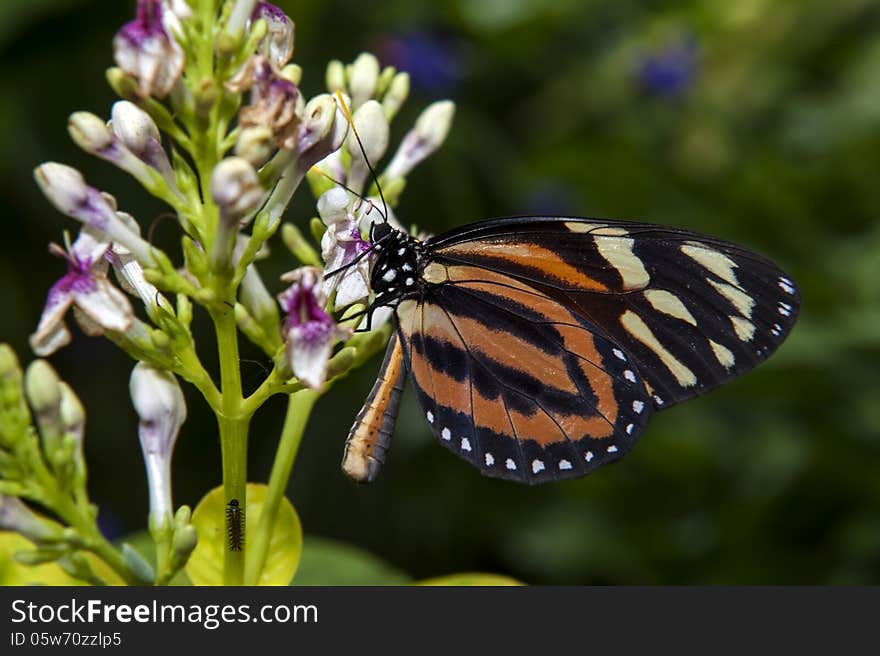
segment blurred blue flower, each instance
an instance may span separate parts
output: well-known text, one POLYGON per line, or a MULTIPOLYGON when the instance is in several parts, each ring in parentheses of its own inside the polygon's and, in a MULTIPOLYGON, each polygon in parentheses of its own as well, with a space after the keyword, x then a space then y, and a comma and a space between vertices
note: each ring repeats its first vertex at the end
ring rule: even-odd
POLYGON ((409 73, 413 86, 427 95, 440 95, 449 94, 458 84, 462 76, 462 59, 461 44, 455 37, 436 30, 420 30, 402 34, 384 36, 377 49, 383 62, 409 73))
POLYGON ((550 178, 540 178, 535 180, 526 194, 523 203, 523 213, 529 215, 552 215, 565 216, 578 214, 578 196, 576 190, 573 186, 562 181, 550 178))
POLYGON ((644 91, 655 96, 668 99, 674 99, 683 96, 694 84, 698 71, 698 52, 696 38, 690 37, 671 44, 661 50, 642 56, 637 64, 636 73, 637 82, 644 91))

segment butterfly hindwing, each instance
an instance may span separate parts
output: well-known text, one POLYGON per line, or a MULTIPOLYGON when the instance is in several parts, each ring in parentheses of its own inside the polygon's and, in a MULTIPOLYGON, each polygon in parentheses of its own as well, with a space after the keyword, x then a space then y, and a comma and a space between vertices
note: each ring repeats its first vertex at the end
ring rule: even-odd
POLYGON ((768 260, 728 242, 690 232, 640 223, 573 218, 521 217, 473 224, 426 242, 431 261, 425 269, 428 279, 437 269, 470 268, 475 279, 490 274, 531 286, 590 324, 625 352, 646 382, 656 408, 662 408, 703 393, 747 371, 768 357, 789 333, 801 302, 795 285, 785 273, 768 260))
POLYGON ((441 443, 488 475, 532 483, 584 475, 604 463, 616 460, 631 448, 651 412, 650 396, 639 374, 622 349, 576 313, 554 299, 518 280, 474 266, 447 266, 424 272, 429 283, 420 297, 403 300, 396 309, 397 324, 407 366, 419 402, 432 429, 441 443))

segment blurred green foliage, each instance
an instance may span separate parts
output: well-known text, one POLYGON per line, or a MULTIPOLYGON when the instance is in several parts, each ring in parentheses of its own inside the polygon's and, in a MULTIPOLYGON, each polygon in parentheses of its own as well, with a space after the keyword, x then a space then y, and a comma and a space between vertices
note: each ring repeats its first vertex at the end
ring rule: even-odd
MULTIPOLYGON (((411 181, 398 216, 433 232, 486 217, 541 212, 642 219, 711 233, 750 246, 779 262, 804 289, 804 312, 790 339, 766 365, 724 389, 655 416, 637 448, 621 463, 578 481, 532 489, 485 478, 435 444, 409 396, 385 470, 372 487, 353 487, 339 471, 342 443, 376 369, 371 366, 342 382, 316 407, 289 490, 307 533, 357 545, 397 568, 382 575, 359 562, 353 579, 403 581, 455 571, 492 570, 532 583, 744 583, 753 584, 880 583, 880 221, 880 5, 869 0, 679 0, 675 2, 574 0, 409 1, 278 1, 297 21, 297 62, 305 67, 304 92, 310 96, 321 89, 324 63, 369 49, 413 69, 415 96, 398 125, 404 130, 420 106, 442 95, 455 99, 459 108, 450 141, 411 181)), ((3 335, 27 361, 27 336, 36 324, 46 291, 65 266, 45 253, 45 244, 75 227, 49 207, 30 180, 31 167, 44 160, 61 160, 87 171, 90 182, 111 189, 146 229, 162 211, 121 174, 81 154, 66 138, 65 116, 78 108, 107 114, 113 98, 103 81, 113 33, 130 16, 133 2, 46 0, 0 18, 0 144, 3 150, 0 207, 8 232, 0 244, 0 293, 5 302, 3 335)), ((132 365, 108 344, 81 336, 52 361, 79 393, 89 411, 90 496, 102 505, 102 523, 111 537, 139 529, 146 520, 146 487, 125 382, 132 365)), ((211 416, 190 395, 190 417, 184 427, 174 466, 176 503, 194 504, 220 480, 219 449, 211 416)), ((265 482, 283 416, 280 399, 258 416, 252 433, 251 480, 265 482)), ((304 189, 289 215, 304 228, 314 209, 304 189)), ((246 350, 245 381, 254 386, 263 374, 260 354, 246 350)), ((300 574, 306 584, 325 547, 310 548, 307 538, 300 574)), ((170 245, 177 237, 171 222, 158 222, 151 238, 170 245)), ((265 274, 269 281, 290 265, 279 246, 265 274)))

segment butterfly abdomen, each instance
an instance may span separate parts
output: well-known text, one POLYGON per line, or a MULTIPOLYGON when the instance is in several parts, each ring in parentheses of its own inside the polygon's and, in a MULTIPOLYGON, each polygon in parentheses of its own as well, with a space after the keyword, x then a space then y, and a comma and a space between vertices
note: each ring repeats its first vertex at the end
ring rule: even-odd
POLYGON ((406 379, 406 371, 403 365, 403 353, 397 337, 393 334, 377 380, 361 411, 358 415, 351 429, 346 443, 342 464, 343 471, 353 480, 360 483, 372 482, 376 477, 385 459, 398 413, 402 394, 406 379))

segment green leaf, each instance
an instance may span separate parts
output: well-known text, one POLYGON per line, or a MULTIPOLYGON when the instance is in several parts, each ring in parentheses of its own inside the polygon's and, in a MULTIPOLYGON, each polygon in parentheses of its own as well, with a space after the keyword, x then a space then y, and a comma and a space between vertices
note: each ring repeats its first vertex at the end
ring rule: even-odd
POLYGON ((472 587, 501 586, 521 586, 526 584, 506 576, 488 573, 459 573, 427 579, 417 582, 416 585, 427 586, 468 586, 472 587))
POLYGON ((411 582, 411 578, 403 572, 386 563, 369 552, 347 544, 328 539, 308 535, 304 542, 301 563, 292 584, 299 586, 348 585, 404 585, 411 582))
MULTIPOLYGON (((227 546, 226 507, 223 489, 220 485, 208 493, 200 502, 193 513, 192 522, 198 533, 198 543, 185 568, 189 580, 195 585, 221 585, 223 581, 223 561, 227 546)), ((297 570, 302 550, 302 528, 296 512, 288 500, 283 498, 272 533, 265 565, 258 585, 288 585, 297 570)), ((246 520, 245 549, 248 542, 248 530, 254 529, 258 525, 267 489, 266 485, 249 483, 247 487, 246 520)))

